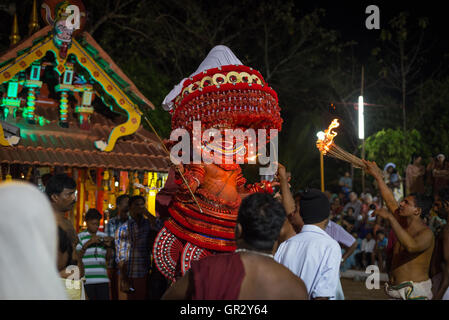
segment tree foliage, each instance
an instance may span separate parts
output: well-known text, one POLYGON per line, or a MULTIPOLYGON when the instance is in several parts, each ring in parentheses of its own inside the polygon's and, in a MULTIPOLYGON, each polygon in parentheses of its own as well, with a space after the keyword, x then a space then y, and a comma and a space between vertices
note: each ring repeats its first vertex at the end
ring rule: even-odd
POLYGON ((383 129, 367 138, 365 142, 366 157, 368 160, 375 161, 381 168, 389 162, 395 163, 399 172, 403 174, 410 161, 411 157, 414 153, 422 154, 423 146, 421 135, 416 129, 406 131, 405 134, 402 129, 383 129))
MULTIPOLYGON (((356 105, 361 83, 360 75, 361 65, 365 66, 365 129, 367 135, 377 136, 378 130, 389 137, 402 120, 401 104, 402 76, 406 74, 407 126, 418 130, 421 135, 421 151, 428 155, 443 152, 449 154, 449 137, 446 129, 449 118, 446 104, 449 100, 447 68, 439 68, 441 74, 437 78, 433 72, 424 72, 426 60, 422 50, 431 50, 426 39, 431 33, 432 24, 426 19, 418 19, 403 13, 392 19, 382 34, 378 45, 373 44, 373 56, 361 58, 356 55, 361 46, 355 41, 343 41, 339 31, 326 26, 328 12, 323 9, 304 9, 304 4, 290 0, 230 0, 226 1, 184 0, 147 1, 137 0, 83 0, 88 12, 86 29, 132 80, 143 94, 152 101, 157 110, 143 110, 162 138, 168 138, 170 131, 170 115, 161 108, 161 102, 171 89, 185 77, 193 73, 212 47, 221 44, 228 45, 243 63, 258 70, 278 94, 284 123, 279 139, 279 161, 292 171, 292 183, 295 189, 309 185, 320 187, 319 154, 315 146, 316 132, 325 129, 333 118, 339 118, 341 124, 336 143, 348 151, 360 156, 358 146, 356 105), (401 47, 404 68, 401 75, 401 47)), ((372 138, 371 158, 380 164, 390 160, 406 164, 413 146, 405 148, 400 137, 389 139, 372 138)), ((12 19, 9 1, 0 0, 0 49, 7 49, 12 19)), ((325 158, 325 170, 326 186, 334 182, 350 166, 334 159, 325 158)), ((33 0, 16 0, 21 38, 26 38, 27 26, 33 0)))

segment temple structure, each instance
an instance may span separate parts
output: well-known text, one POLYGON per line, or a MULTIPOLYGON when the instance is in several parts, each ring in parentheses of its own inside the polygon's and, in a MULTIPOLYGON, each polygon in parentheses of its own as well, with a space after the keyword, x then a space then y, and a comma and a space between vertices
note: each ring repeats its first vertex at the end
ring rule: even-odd
POLYGON ((33 182, 43 189, 47 173, 66 172, 78 182, 78 202, 73 214, 75 228, 82 226, 84 213, 90 208, 94 207, 104 214, 115 206, 115 197, 121 194, 141 194, 146 197, 149 211, 155 214, 155 194, 165 183, 169 165, 169 158, 162 148, 155 134, 144 129, 141 125, 142 108, 154 108, 153 104, 147 99, 85 29, 86 11, 81 0, 44 0, 41 7, 42 18, 46 25, 40 30, 35 0, 30 20, 28 37, 20 41, 17 17, 15 15, 11 36, 11 46, 8 51, 0 55, 0 179, 25 179, 33 182), (69 6, 76 6, 78 13, 74 16, 69 6))

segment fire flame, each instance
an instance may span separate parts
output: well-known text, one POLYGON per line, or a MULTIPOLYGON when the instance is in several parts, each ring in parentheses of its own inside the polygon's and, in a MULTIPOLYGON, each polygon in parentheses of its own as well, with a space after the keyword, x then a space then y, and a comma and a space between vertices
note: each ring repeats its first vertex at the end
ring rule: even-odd
POLYGON ((338 133, 332 130, 340 126, 338 119, 334 119, 329 126, 324 132, 324 140, 318 139, 316 143, 317 147, 323 154, 324 155, 329 151, 333 143, 333 140, 337 134, 338 133))

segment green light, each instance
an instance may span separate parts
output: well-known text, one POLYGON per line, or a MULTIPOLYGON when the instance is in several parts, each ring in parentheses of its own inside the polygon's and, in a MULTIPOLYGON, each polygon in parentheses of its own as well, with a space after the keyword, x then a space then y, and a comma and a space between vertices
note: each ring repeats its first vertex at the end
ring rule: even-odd
POLYGON ((18 89, 18 82, 14 81, 12 81, 8 83, 8 97, 12 97, 16 98, 17 97, 18 89))

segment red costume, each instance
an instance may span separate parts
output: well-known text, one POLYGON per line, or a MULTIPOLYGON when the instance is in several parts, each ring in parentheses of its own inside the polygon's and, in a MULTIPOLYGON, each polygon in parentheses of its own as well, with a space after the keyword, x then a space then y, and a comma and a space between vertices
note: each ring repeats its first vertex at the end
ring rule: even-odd
MULTIPOLYGON (((193 199, 188 188, 179 175, 175 180, 179 187, 173 197, 168 209, 169 217, 156 239, 153 251, 155 263, 161 273, 171 280, 184 274, 190 267, 192 261, 219 252, 232 252, 236 249, 234 231, 239 208, 242 198, 251 193, 258 192, 272 192, 270 184, 265 182, 245 186, 246 180, 242 175, 240 165, 236 163, 237 154, 248 149, 249 140, 242 144, 205 142, 196 144, 193 140, 193 151, 200 154, 203 149, 214 150, 215 157, 230 157, 234 160, 232 164, 201 163, 184 165, 184 176, 197 201, 193 199)), ((193 121, 201 121, 201 130, 215 128, 224 134, 225 129, 275 129, 280 130, 282 122, 277 96, 273 89, 268 86, 259 72, 243 65, 226 46, 218 46, 213 49, 194 75, 182 81, 169 95, 164 102, 172 115, 172 129, 185 128, 191 135, 193 131, 193 121)), ((267 141, 271 138, 267 133, 267 141)), ((249 155, 245 153, 246 161, 249 155)))

